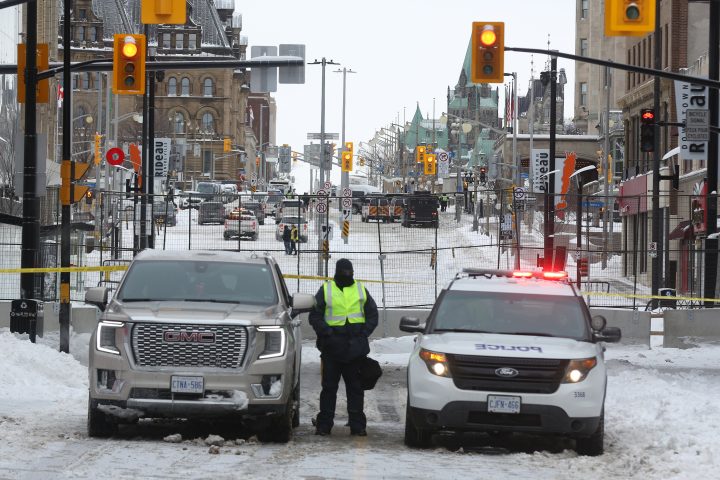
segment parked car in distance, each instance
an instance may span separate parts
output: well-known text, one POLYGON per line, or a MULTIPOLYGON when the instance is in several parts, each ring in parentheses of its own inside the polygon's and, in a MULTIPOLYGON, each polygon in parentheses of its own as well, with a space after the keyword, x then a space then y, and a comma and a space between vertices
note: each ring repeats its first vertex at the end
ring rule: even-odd
POLYGON ((402 221, 402 227, 408 227, 415 225, 428 226, 437 228, 439 224, 438 221, 438 214, 439 202, 436 196, 432 195, 427 192, 416 192, 412 195, 406 196, 404 200, 404 207, 402 221))
POLYGON ((366 195, 376 193, 381 193, 380 189, 374 186, 370 185, 355 184, 350 186, 352 194, 352 214, 360 214, 362 210, 363 200, 366 195))
POLYGON ((218 183, 212 182, 199 182, 196 187, 196 191, 199 197, 204 201, 222 201, 223 194, 222 185, 218 183))
POLYGON ((364 198, 362 210, 362 221, 365 222, 372 220, 387 222, 391 222, 389 199, 383 196, 369 195, 364 198))
POLYGON ((267 207, 266 214, 270 215, 279 216, 277 210, 280 204, 285 198, 283 192, 280 190, 274 190, 272 189, 267 191, 267 198, 266 203, 267 207))
POLYGON ((288 216, 305 216, 306 210, 304 202, 300 199, 286 199, 282 200, 277 208, 276 215, 276 223, 279 223, 282 218, 288 216))
POLYGON ((298 227, 298 233, 299 241, 303 243, 307 242, 308 238, 308 223, 306 217, 291 216, 283 217, 277 227, 275 235, 276 240, 282 241, 282 236, 285 224, 292 228, 293 224, 298 227))
POLYGON ((404 195, 398 194, 399 195, 394 195, 390 198, 389 213, 391 222, 400 221, 402 220, 402 218, 404 207, 404 195))
POLYGON ((264 225, 265 221, 265 203, 259 199, 257 200, 245 200, 241 201, 242 208, 252 211, 260 225, 264 225))
POLYGON ((224 203, 217 201, 206 201, 199 204, 197 220, 198 225, 202 225, 208 223, 213 223, 224 224, 226 213, 224 203))
POLYGON ((258 221, 251 210, 244 209, 235 209, 226 216, 224 226, 223 238, 226 240, 239 237, 240 238, 247 237, 254 241, 258 239, 258 221))
POLYGON ((153 215, 153 219, 155 223, 164 224, 168 226, 176 226, 177 224, 176 208, 174 203, 160 199, 156 199, 153 203, 152 209, 153 215))

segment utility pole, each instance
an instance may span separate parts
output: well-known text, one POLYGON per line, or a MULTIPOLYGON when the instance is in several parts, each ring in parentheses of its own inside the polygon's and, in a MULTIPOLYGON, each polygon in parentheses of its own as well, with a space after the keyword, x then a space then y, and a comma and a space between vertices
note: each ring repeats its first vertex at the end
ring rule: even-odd
POLYGON ((605 116, 603 128, 604 134, 604 154, 602 159, 603 171, 603 187, 604 199, 603 222, 603 243, 602 266, 603 270, 607 268, 608 250, 608 224, 609 194, 608 176, 610 164, 609 141, 609 126, 611 75, 609 67, 604 67, 605 79, 605 91, 606 95, 605 116))
MULTIPOLYGON (((717 232, 718 152, 718 133, 711 130, 708 145, 707 180, 708 184, 706 201, 707 209, 707 233, 709 237, 717 232)), ((720 4, 714 0, 709 6, 710 27, 709 32, 709 50, 708 57, 709 61, 708 74, 709 79, 714 80, 720 79, 720 31, 717 27, 717 22, 720 18, 720 4)), ((708 238, 705 242, 705 285, 704 298, 715 298, 716 294, 718 255, 718 240, 714 238, 708 238)), ((720 115, 718 111, 719 94, 717 89, 711 88, 709 91, 710 125, 717 126, 720 119, 720 115)), ((705 307, 712 307, 715 302, 705 302, 705 307)))
POLYGON ((557 56, 552 55, 551 60, 550 83, 550 93, 551 97, 550 112, 549 153, 549 170, 545 180, 547 185, 545 199, 544 245, 544 270, 549 271, 553 270, 554 238, 555 203, 554 194, 554 177, 551 178, 555 170, 556 139, 557 95, 556 89, 557 77, 557 56))
MULTIPOLYGON (((346 78, 348 73, 358 73, 350 69, 343 67, 343 70, 335 70, 334 73, 343 73, 343 83, 342 106, 342 119, 341 142, 342 148, 344 152, 346 137, 345 138, 346 115, 346 78)), ((349 172, 342 171, 341 174, 341 189, 346 189, 349 185, 349 172)), ((340 201, 340 210, 342 210, 342 206, 340 201)), ((345 239, 345 243, 347 243, 348 239, 345 239)))
MULTIPOLYGON (((661 213, 659 205, 660 171, 661 154, 660 149, 660 142, 661 128, 657 120, 660 109, 661 79, 656 74, 653 81, 653 94, 654 100, 653 107, 655 115, 653 152, 652 199, 652 221, 651 238, 657 247, 656 254, 652 258, 651 296, 657 296, 663 276, 662 268, 663 248, 661 213)), ((660 16, 660 0, 656 0, 655 31, 653 35, 654 57, 654 67, 657 71, 662 68, 662 42, 660 16)), ((658 303, 657 299, 653 298, 653 308, 657 307, 658 303)))
MULTIPOLYGON (((327 60, 324 56, 321 61, 308 62, 309 65, 322 65, 321 84, 321 118, 320 147, 321 151, 320 160, 319 177, 320 185, 324 185, 325 180, 324 169, 326 157, 325 144, 325 70, 327 65, 339 65, 339 63, 327 60)), ((323 250, 322 219, 319 213, 316 217, 316 231, 318 238, 317 274, 321 276, 328 274, 324 271, 323 250)))
MULTIPOLYGON (((148 128, 149 120, 149 88, 146 88, 143 98, 143 115, 142 138, 141 166, 140 171, 142 175, 142 184, 140 200, 140 237, 139 248, 141 251, 148 248, 147 227, 146 223, 147 221, 147 199, 149 179, 148 159, 148 155, 152 148, 149 144, 149 133, 148 128)), ((144 25, 144 32, 146 39, 148 36, 148 25, 144 25)), ((145 81, 149 82, 151 75, 147 75, 145 81)), ((146 62, 148 57, 148 53, 146 48, 146 62)))

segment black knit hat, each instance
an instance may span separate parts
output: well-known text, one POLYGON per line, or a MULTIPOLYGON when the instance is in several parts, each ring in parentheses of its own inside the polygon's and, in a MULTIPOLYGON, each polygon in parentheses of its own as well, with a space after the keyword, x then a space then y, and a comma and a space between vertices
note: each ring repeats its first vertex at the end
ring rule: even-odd
POLYGON ((353 273, 353 266, 350 260, 344 258, 340 258, 336 263, 336 272, 343 271, 349 271, 349 273, 353 273))

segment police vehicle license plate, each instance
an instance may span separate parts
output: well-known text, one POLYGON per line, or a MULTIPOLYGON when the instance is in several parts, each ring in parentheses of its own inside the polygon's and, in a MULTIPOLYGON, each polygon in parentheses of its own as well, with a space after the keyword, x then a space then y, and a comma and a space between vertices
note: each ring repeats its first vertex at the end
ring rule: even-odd
POLYGON ((195 393, 200 394, 204 393, 204 377, 186 376, 171 376, 171 393, 195 393))
POLYGON ((488 405, 488 412, 501 413, 520 413, 521 397, 517 396, 502 396, 488 395, 487 403, 488 405))

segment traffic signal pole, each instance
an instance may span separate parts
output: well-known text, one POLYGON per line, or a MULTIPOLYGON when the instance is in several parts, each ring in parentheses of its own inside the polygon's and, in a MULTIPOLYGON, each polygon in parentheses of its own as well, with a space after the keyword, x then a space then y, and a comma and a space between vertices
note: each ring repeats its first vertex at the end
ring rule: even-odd
MULTIPOLYGON (((707 211, 706 232, 709 237, 717 232, 718 170, 718 132, 711 129, 708 145, 707 180, 707 195, 706 199, 707 211)), ((708 76, 710 80, 720 80, 720 31, 717 27, 717 23, 720 18, 720 4, 714 0, 709 6, 710 27, 709 31, 708 76)), ((704 298, 716 298, 717 271, 718 261, 718 242, 717 238, 707 238, 705 242, 705 279, 704 298)), ((717 126, 720 120, 719 107, 719 95, 717 89, 709 89, 710 126, 717 126)), ((705 307, 712 307, 715 302, 705 302, 705 307)))
MULTIPOLYGON (((39 200, 36 189, 37 154, 36 107, 38 77, 37 73, 37 4, 34 0, 26 4, 26 30, 27 34, 26 47, 26 70, 25 74, 26 84, 25 122, 23 184, 23 212, 22 229, 21 268, 36 268, 39 257, 39 200)), ((36 279, 40 276, 35 273, 21 273, 21 299, 36 299, 38 295, 36 279)), ((30 341, 35 342, 35 333, 30 332, 30 341)))
POLYGON ((544 242, 544 250, 543 269, 546 271, 551 271, 553 267, 554 239, 554 222, 555 218, 554 191, 555 158, 556 150, 555 144, 556 138, 557 98, 557 56, 553 53, 551 60, 550 83, 550 93, 551 97, 550 110, 549 154, 549 169, 545 180, 546 184, 545 201, 544 242))
MULTIPOLYGON (((660 86, 661 79, 656 75, 653 80, 654 112, 656 116, 654 120, 653 161, 652 194, 652 225, 651 236, 652 240, 657 246, 656 254, 652 259, 651 296, 657 296, 663 276, 662 267, 663 249, 662 226, 662 215, 659 207, 660 167, 661 156, 660 147, 660 126, 657 120, 657 114, 660 110, 660 86)), ((662 42, 660 17, 658 13, 655 17, 655 31, 653 35, 654 57, 654 70, 662 70, 662 42)), ((656 11, 660 13, 660 0, 656 0, 656 11)), ((653 298, 653 308, 657 307, 658 303, 657 299, 653 298)))

